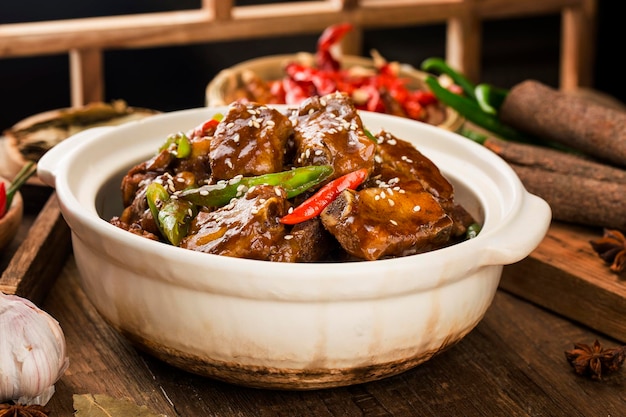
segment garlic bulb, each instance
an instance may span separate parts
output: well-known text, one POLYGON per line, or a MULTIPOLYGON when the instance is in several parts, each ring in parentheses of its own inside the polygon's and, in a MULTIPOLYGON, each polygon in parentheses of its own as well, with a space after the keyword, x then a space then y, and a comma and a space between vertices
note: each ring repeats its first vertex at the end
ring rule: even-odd
POLYGON ((10 401, 26 405, 36 404, 45 405, 55 392, 54 385, 63 374, 69 365, 64 335, 59 323, 47 313, 25 298, 0 292, 0 403, 10 401))

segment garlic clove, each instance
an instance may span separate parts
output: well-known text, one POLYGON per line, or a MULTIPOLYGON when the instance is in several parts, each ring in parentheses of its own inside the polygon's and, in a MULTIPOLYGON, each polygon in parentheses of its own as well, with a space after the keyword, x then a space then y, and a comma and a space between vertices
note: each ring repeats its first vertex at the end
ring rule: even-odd
POLYGON ((27 299, 14 295, 5 294, 0 291, 0 403, 10 401, 26 405, 38 404, 45 405, 54 393, 54 385, 67 369, 69 362, 66 352, 66 346, 64 334, 58 322, 46 312, 27 299))

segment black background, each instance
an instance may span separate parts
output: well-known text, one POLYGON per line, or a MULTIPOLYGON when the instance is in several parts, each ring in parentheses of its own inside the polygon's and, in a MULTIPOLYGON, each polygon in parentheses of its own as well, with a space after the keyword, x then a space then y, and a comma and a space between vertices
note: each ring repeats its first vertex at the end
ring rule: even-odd
MULTIPOLYGON (((168 111, 203 106, 206 85, 220 70, 243 60, 269 54, 314 51, 318 34, 306 36, 297 36, 136 50, 112 50, 104 53, 105 100, 125 99, 130 105, 168 111)), ((533 78, 552 86, 558 87, 559 71, 561 16, 551 15, 487 21, 483 23, 482 81, 508 88, 523 80, 533 78)), ((39 57, 0 59, 0 132, 21 119, 37 112, 70 106, 69 57, 64 54, 39 57)), ((0 7, 0 23, 11 23, 200 8, 200 0, 110 0, 104 2, 87 2, 83 0, 61 0, 53 2, 41 0, 3 1, 0 7)), ((593 88, 626 102, 625 74, 618 64, 624 49, 623 18, 618 12, 619 1, 599 0, 598 7, 593 88)), ((445 57, 445 28, 443 24, 405 28, 365 31, 364 52, 375 48, 388 59, 406 62, 418 67, 424 59, 433 56, 445 57)), ((235 2, 240 6, 260 1, 249 0, 235 2)))

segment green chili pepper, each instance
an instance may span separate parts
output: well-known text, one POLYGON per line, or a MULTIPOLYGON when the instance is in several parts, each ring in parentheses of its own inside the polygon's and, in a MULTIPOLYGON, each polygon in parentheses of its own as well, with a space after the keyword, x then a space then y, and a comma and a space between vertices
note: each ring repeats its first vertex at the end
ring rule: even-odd
POLYGON ((462 89, 465 95, 475 100, 475 85, 461 73, 453 69, 447 64, 445 60, 435 57, 426 59, 422 62, 421 67, 422 70, 432 73, 436 75, 444 74, 450 77, 451 80, 462 89))
POLYGON ((488 136, 482 133, 469 129, 465 126, 460 129, 459 134, 478 143, 482 145, 484 145, 484 144, 488 138, 488 136))
POLYGON ((195 205, 188 201, 175 198, 171 198, 165 187, 161 184, 154 182, 146 188, 146 196, 149 208, 162 235, 174 246, 178 246, 181 240, 188 234, 191 221, 197 213, 197 209, 195 205))
POLYGON ((373 142, 378 143, 378 140, 375 135, 371 133, 372 132, 367 129, 364 129, 364 132, 368 139, 372 140, 373 142))
POLYGON ((203 186, 182 191, 179 195, 179 199, 184 199, 200 206, 213 207, 219 207, 228 204, 233 198, 237 198, 243 195, 252 186, 265 184, 277 186, 281 186, 286 192, 287 198, 291 198, 321 183, 333 173, 333 168, 329 165, 322 165, 318 166, 312 166, 300 167, 286 171, 277 173, 273 173, 252 177, 242 177, 238 179, 233 179, 215 184, 203 186))
POLYGON ((505 139, 521 142, 537 144, 538 140, 527 136, 507 125, 502 123, 496 116, 484 112, 475 100, 456 94, 440 85, 437 79, 434 76, 428 75, 425 81, 437 98, 446 105, 452 108, 471 122, 491 132, 496 135, 505 139))
POLYGON ((36 166, 33 161, 29 161, 23 166, 13 179, 8 189, 4 189, 2 194, 3 196, 2 207, 0 207, 0 218, 3 217, 6 212, 8 212, 12 204, 12 201, 16 193, 29 178, 36 173, 36 166))
POLYGON ((476 85, 475 92, 476 101, 483 111, 489 114, 496 115, 498 114, 499 110, 507 96, 509 92, 509 90, 501 88, 488 84, 483 84, 476 85))
POLYGON ((480 232, 482 227, 480 224, 476 223, 471 223, 473 224, 469 225, 466 231, 466 238, 469 239, 475 238, 480 232))
POLYGON ((179 132, 174 134, 169 135, 165 143, 159 148, 159 152, 169 149, 169 151, 175 154, 177 158, 182 159, 188 157, 191 153, 191 143, 188 137, 183 132, 179 132))

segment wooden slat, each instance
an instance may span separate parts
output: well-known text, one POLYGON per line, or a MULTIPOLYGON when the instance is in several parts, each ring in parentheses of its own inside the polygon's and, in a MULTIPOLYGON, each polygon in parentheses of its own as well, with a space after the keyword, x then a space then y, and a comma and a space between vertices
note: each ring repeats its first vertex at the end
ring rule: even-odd
POLYGON ((574 90, 578 87, 591 87, 593 79, 593 65, 595 54, 594 46, 596 38, 597 0, 586 0, 581 5, 564 9, 562 16, 562 41, 560 67, 560 88, 564 90, 574 90))
POLYGON ((100 49, 75 50, 70 51, 70 69, 71 91, 71 103, 73 107, 78 107, 93 102, 104 101, 104 95, 103 53, 100 49))
MULTIPOLYGON (((235 6, 235 0, 202 0, 202 8, 191 10, 0 25, 0 58, 70 53, 73 64, 72 77, 72 102, 78 104, 103 97, 102 51, 110 49, 145 48, 303 34, 318 34, 329 25, 342 21, 352 22, 358 31, 374 28, 393 28, 447 22, 446 57, 456 67, 474 80, 480 80, 481 25, 484 20, 562 13, 563 19, 561 65, 561 87, 565 89, 591 85, 594 52, 593 47, 597 0, 334 0, 300 1, 243 6, 235 6)), ((356 32, 346 39, 345 47, 348 52, 359 52, 363 32, 356 32)))
POLYGON ((228 20, 232 18, 232 10, 234 6, 234 0, 203 0, 203 9, 212 11, 215 17, 215 19, 219 21, 228 20))
POLYGON ((462 72, 467 78, 475 82, 480 82, 481 64, 482 26, 481 22, 474 13, 467 11, 459 16, 449 19, 447 23, 446 46, 446 60, 452 68, 462 72))
POLYGON ((11 294, 16 294, 29 299, 37 304, 41 302, 56 280, 71 251, 70 231, 61 214, 55 192, 53 192, 31 227, 25 239, 19 247, 6 268, 0 277, 0 291, 11 294))
POLYGON ((531 0, 527 1, 513 0, 473 0, 475 5, 475 11, 480 18, 485 19, 496 19, 520 17, 551 14, 559 14, 563 9, 580 5, 585 0, 531 0))

